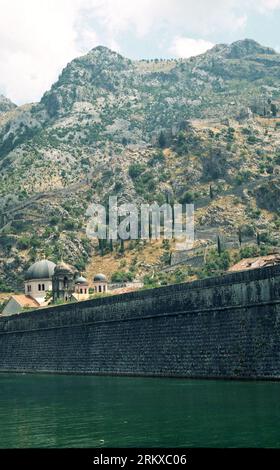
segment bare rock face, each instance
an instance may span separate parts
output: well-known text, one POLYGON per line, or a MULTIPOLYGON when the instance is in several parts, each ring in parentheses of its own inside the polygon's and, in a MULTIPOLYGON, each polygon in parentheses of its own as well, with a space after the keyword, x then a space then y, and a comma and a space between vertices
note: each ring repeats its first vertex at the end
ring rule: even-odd
POLYGON ((254 59, 259 55, 273 55, 277 56, 276 51, 271 48, 260 45, 259 43, 253 40, 249 39, 243 39, 245 40, 240 40, 233 43, 229 45, 218 45, 212 49, 213 53, 218 52, 225 58, 230 59, 240 59, 252 57, 254 59))
POLYGON ((2 95, 0 95, 0 113, 4 113, 11 110, 16 108, 16 105, 12 103, 9 99, 2 95))

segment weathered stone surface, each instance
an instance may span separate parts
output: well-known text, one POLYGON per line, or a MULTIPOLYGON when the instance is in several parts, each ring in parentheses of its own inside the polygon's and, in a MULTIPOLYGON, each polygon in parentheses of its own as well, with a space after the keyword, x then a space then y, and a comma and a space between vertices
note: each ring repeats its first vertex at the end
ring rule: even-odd
POLYGON ((251 378, 280 378, 280 266, 228 275, 224 277, 122 295, 62 306, 0 319, 0 371, 138 375, 186 377, 251 378))

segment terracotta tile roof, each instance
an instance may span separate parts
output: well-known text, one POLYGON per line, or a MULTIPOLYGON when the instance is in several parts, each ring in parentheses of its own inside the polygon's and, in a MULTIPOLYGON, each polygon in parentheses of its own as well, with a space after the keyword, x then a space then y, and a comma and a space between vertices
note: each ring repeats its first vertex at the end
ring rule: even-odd
POLYGON ((10 297, 17 301, 19 305, 23 308, 36 308, 40 306, 40 304, 34 299, 29 296, 22 294, 18 294, 20 295, 13 295, 10 297))
POLYGON ((280 264, 280 254, 272 254, 270 255, 252 258, 247 258, 242 260, 230 268, 229 271, 230 272, 242 271, 247 270, 260 268, 264 267, 273 266, 280 264))

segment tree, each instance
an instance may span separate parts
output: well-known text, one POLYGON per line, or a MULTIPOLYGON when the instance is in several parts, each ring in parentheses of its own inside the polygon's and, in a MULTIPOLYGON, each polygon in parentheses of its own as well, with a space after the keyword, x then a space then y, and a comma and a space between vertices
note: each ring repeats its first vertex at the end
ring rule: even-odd
POLYGON ((124 241, 122 238, 120 241, 120 253, 123 254, 124 254, 125 250, 124 241))
POLYGON ((166 146, 166 139, 165 135, 163 131, 161 131, 158 142, 159 142, 160 149, 161 148, 165 148, 166 146))
POLYGON ((221 256, 222 252, 222 248, 221 239, 219 235, 218 234, 217 241, 217 248, 219 256, 221 256))
POLYGON ((278 110, 277 106, 273 103, 271 105, 271 110, 273 117, 277 117, 278 110))
POLYGON ((239 244, 241 248, 242 242, 242 233, 241 228, 239 228, 238 233, 239 244))

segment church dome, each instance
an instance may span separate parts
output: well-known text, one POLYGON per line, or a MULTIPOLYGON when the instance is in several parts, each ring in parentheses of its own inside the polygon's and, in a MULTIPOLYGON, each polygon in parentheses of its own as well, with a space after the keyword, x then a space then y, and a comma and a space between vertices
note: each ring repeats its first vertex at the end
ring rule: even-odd
POLYGON ((88 284, 88 282, 86 278, 82 276, 80 276, 75 279, 75 284, 88 284))
POLYGON ((93 280, 95 281, 93 282, 106 282, 107 280, 106 276, 103 274, 100 273, 95 275, 93 280))
POLYGON ((25 279, 27 280, 44 279, 51 279, 54 273, 55 267, 56 267, 55 263, 52 262, 48 260, 43 260, 35 262, 33 265, 30 266, 25 275, 25 279))

